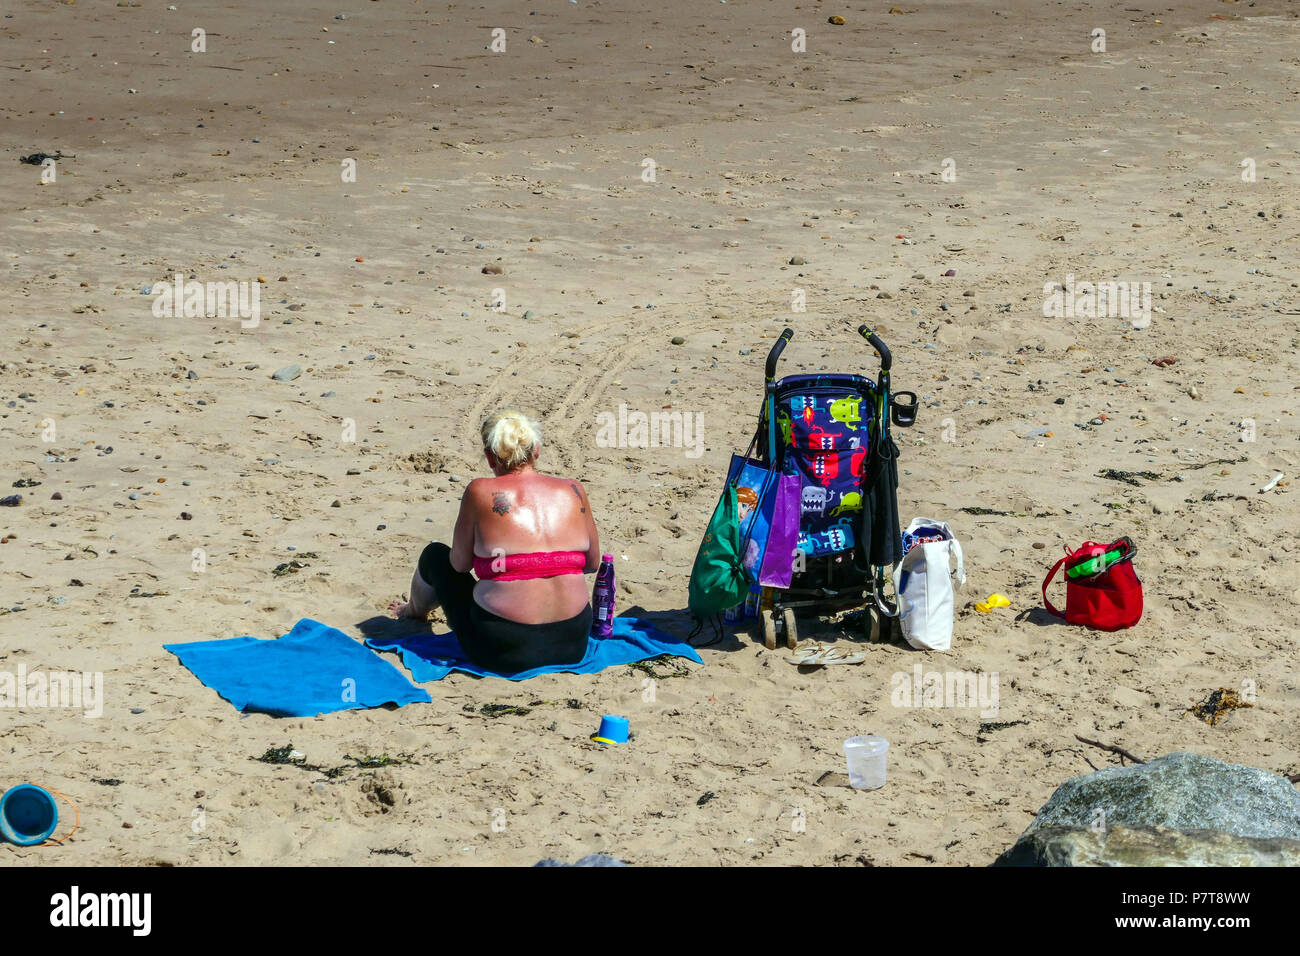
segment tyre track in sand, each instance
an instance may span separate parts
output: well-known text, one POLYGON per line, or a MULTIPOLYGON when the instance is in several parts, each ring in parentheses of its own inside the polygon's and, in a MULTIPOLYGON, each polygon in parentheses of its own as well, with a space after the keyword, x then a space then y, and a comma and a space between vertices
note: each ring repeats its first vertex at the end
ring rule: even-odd
MULTIPOLYGON (((470 409, 462 425, 466 442, 479 442, 478 428, 487 412, 505 400, 508 382, 520 371, 543 367, 569 349, 571 341, 589 339, 620 328, 626 331, 613 340, 600 343, 604 354, 619 355, 612 363, 602 363, 597 371, 579 375, 566 389, 552 409, 537 408, 546 437, 548 454, 557 469, 576 474, 585 466, 588 456, 575 439, 581 429, 594 422, 594 415, 587 413, 597 404, 620 374, 642 356, 639 346, 645 345, 645 327, 631 322, 626 315, 594 322, 576 329, 556 331, 554 343, 540 350, 530 350, 513 358, 488 382, 470 409), (565 333, 576 333, 567 339, 565 333)), ((683 318, 656 324, 656 330, 687 336, 708 332, 720 332, 724 335, 736 334, 747 324, 736 319, 722 320, 713 317, 713 303, 679 303, 683 312, 697 311, 702 317, 694 319, 683 318)), ((594 363, 601 360, 592 356, 578 361, 594 363)), ((731 303, 732 307, 744 311, 743 304, 731 303)))
MULTIPOLYGON (((521 353, 509 362, 487 383, 483 392, 470 408, 464 426, 467 440, 478 441, 478 429, 488 410, 503 401, 505 394, 504 384, 518 372, 526 368, 534 368, 542 365, 567 350, 570 339, 563 338, 565 331, 559 331, 554 334, 557 341, 540 352, 531 350, 521 353)), ((599 334, 624 323, 624 319, 611 318, 573 330, 578 338, 599 334)))
POLYGON ((552 443, 552 452, 558 461, 570 472, 580 471, 587 457, 575 440, 578 431, 588 419, 585 414, 570 414, 570 408, 576 405, 588 410, 605 392, 618 375, 632 362, 634 356, 630 349, 621 349, 621 357, 598 373, 586 378, 581 378, 568 389, 557 407, 545 416, 544 426, 557 440, 552 443))
MULTIPOLYGON (((558 440, 551 443, 551 454, 572 473, 580 471, 587 461, 587 456, 575 439, 581 428, 594 423, 594 416, 587 414, 605 393, 620 374, 642 356, 641 346, 645 346, 645 330, 643 326, 635 326, 623 319, 590 327, 583 331, 587 333, 608 331, 611 327, 624 326, 627 333, 606 346, 606 352, 616 352, 620 357, 594 374, 582 377, 566 390, 558 405, 544 416, 544 424, 551 435, 558 440)), ((687 336, 706 331, 734 331, 737 323, 702 317, 691 320, 684 318, 656 325, 656 331, 665 331, 670 325, 674 334, 687 336)), ((711 315, 711 309, 697 304, 693 310, 711 315)), ((692 311, 692 303, 681 303, 682 311, 692 311)), ((647 352, 644 357, 662 354, 657 352, 647 352)))

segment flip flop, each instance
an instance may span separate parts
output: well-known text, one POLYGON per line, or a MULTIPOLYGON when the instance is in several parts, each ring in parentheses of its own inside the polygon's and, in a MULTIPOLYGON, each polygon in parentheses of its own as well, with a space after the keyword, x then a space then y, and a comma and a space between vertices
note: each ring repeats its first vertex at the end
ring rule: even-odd
POLYGON ((792 655, 786 658, 789 663, 801 666, 814 666, 820 662, 820 658, 831 648, 816 641, 805 641, 796 646, 793 650, 792 655))
POLYGON ((817 663, 821 665, 844 664, 859 664, 865 662, 867 655, 865 650, 851 650, 839 647, 830 647, 817 663))
POLYGON ((839 664, 859 664, 865 662, 867 654, 862 650, 850 650, 832 645, 824 645, 816 648, 809 648, 809 653, 800 656, 786 658, 791 663, 800 666, 808 666, 815 667, 839 664))

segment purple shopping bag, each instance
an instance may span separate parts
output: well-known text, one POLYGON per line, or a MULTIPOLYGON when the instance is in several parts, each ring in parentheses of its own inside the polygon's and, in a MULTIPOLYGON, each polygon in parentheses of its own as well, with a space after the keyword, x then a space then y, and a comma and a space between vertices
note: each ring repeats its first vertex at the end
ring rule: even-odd
POLYGON ((801 482, 799 476, 780 474, 777 478, 773 496, 775 500, 767 544, 760 568, 759 585, 766 587, 786 588, 790 586, 795 562, 801 512, 800 496, 801 482))
POLYGON ((783 475, 752 459, 734 454, 728 478, 736 484, 742 563, 749 578, 764 587, 789 587, 792 578, 800 516, 800 478, 796 475, 783 475))

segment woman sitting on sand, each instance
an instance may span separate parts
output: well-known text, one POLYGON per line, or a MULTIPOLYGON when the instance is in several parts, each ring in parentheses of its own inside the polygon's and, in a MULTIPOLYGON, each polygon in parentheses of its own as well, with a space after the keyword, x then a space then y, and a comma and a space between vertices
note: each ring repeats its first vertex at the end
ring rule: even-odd
POLYGON ((601 554, 597 532, 586 493, 579 481, 543 475, 534 468, 542 443, 540 424, 516 410, 498 412, 482 422, 481 433, 485 457, 494 477, 474 479, 465 489, 450 546, 436 541, 424 548, 411 583, 410 602, 394 601, 389 610, 396 616, 425 620, 430 611, 440 606, 468 657, 481 668, 499 672, 516 672, 543 666, 578 663, 585 655, 593 615, 584 574, 598 571, 601 554))

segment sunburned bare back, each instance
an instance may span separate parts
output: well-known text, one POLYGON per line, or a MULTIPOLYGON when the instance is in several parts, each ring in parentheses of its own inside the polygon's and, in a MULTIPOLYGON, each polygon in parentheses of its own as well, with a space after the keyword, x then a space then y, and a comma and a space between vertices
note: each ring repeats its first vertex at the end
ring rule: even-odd
MULTIPOLYGON (((454 533, 450 560, 455 571, 471 571, 474 557, 487 558, 534 552, 575 551, 587 554, 586 572, 598 571, 600 556, 598 537, 585 489, 576 481, 543 475, 528 467, 496 477, 475 479, 466 488, 454 533)), ((481 580, 474 588, 474 602, 491 613, 523 624, 540 624, 570 619, 580 613, 590 600, 586 581, 582 574, 562 574, 553 577, 503 581, 481 580)))

